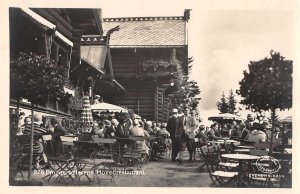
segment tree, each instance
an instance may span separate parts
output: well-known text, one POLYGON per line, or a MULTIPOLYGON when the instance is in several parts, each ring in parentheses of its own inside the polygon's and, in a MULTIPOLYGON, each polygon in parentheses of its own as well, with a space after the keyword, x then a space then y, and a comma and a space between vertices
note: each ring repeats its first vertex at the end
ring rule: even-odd
MULTIPOLYGON (((188 75, 187 76, 184 76, 181 67, 177 67, 178 76, 179 76, 178 80, 176 84, 179 95, 176 96, 177 105, 183 109, 184 108, 188 108, 191 110, 196 110, 201 99, 200 97, 196 97, 200 94, 201 91, 200 90, 197 82, 193 80, 189 81, 188 79, 188 75)), ((188 58, 188 73, 191 72, 193 60, 193 57, 189 57, 191 58, 188 58)))
POLYGON ((235 114, 236 112, 236 104, 237 102, 233 93, 233 92, 232 88, 229 92, 228 103, 228 112, 232 114, 235 114))
MULTIPOLYGON (((19 98, 24 98, 29 100, 31 104, 31 114, 34 115, 34 107, 37 105, 45 105, 48 99, 53 99, 68 102, 69 95, 65 95, 63 86, 66 80, 63 73, 63 68, 59 66, 51 59, 44 55, 37 55, 33 53, 25 53, 21 52, 19 56, 15 60, 11 60, 10 67, 10 97, 15 99, 19 102, 19 98)), ((31 168, 33 155, 33 117, 32 117, 30 154, 28 173, 28 179, 30 179, 32 170, 31 168)))
MULTIPOLYGON (((250 64, 248 66, 249 70, 243 72, 244 78, 239 82, 240 88, 239 93, 243 99, 240 103, 247 105, 248 108, 252 108, 256 111, 263 110, 271 110, 272 128, 272 133, 274 132, 276 115, 276 109, 283 110, 288 109, 292 107, 292 82, 293 62, 290 60, 286 60, 279 52, 275 52, 271 50, 270 52, 271 58, 265 58, 259 61, 250 61, 250 64)), ((271 138, 270 149, 270 154, 272 154, 273 134, 271 138)))
POLYGON ((224 92, 223 93, 221 97, 220 101, 218 101, 216 105, 217 105, 218 111, 219 109, 220 113, 228 113, 229 111, 229 106, 226 100, 226 98, 224 92))

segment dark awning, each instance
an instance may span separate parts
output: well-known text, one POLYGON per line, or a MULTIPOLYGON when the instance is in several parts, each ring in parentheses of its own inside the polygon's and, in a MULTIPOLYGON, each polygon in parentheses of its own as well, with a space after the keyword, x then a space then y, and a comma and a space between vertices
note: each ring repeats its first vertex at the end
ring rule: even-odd
POLYGON ((62 40, 64 42, 72 47, 73 47, 73 42, 71 41, 58 31, 56 29, 56 25, 53 24, 47 20, 30 9, 28 8, 20 8, 25 14, 25 16, 30 16, 28 17, 34 21, 32 22, 36 22, 42 25, 43 28, 47 30, 47 29, 51 29, 55 31, 55 36, 56 36, 62 40))

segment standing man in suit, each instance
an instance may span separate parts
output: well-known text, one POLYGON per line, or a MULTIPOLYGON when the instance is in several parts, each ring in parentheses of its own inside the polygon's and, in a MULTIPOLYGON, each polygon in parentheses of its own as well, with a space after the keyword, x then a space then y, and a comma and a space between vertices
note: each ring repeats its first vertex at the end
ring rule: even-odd
POLYGON ((182 163, 182 158, 183 152, 186 148, 187 146, 190 156, 190 161, 192 161, 192 159, 194 151, 193 151, 195 146, 193 146, 193 143, 195 135, 195 127, 197 123, 196 118, 190 115, 189 114, 189 109, 187 108, 185 108, 183 112, 184 113, 179 119, 179 126, 177 131, 176 134, 178 137, 180 141, 179 159, 178 160, 179 163, 182 163))
POLYGON ((172 161, 176 161, 176 158, 178 154, 180 147, 180 141, 177 136, 176 133, 176 132, 178 129, 179 124, 179 120, 177 114, 178 114, 178 110, 176 109, 172 109, 172 116, 168 119, 167 124, 166 130, 170 133, 170 137, 172 142, 172 161))
POLYGON ((188 136, 187 147, 187 148, 189 152, 189 161, 191 162, 193 158, 195 161, 195 156, 196 144, 194 139, 196 134, 196 131, 198 127, 198 122, 195 116, 195 113, 192 109, 190 112, 190 115, 187 115, 186 122, 186 132, 188 136))

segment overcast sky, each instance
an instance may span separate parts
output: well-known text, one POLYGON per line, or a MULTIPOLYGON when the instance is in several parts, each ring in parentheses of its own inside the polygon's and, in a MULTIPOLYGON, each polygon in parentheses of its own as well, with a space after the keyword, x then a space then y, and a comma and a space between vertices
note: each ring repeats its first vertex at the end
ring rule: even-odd
POLYGON ((202 99, 200 103, 200 109, 205 117, 211 114, 219 113, 216 110, 216 101, 218 101, 223 91, 227 96, 230 89, 234 90, 239 89, 239 82, 243 77, 243 70, 248 68, 249 61, 256 61, 268 56, 271 49, 279 52, 288 59, 293 59, 293 14, 289 11, 199 11, 193 10, 193 24, 198 24, 198 26, 190 25, 190 52, 195 58, 195 62, 191 77, 198 81, 202 91, 201 95, 202 99))
POLYGON ((268 56, 271 49, 279 52, 288 59, 293 60, 293 43, 294 39, 293 28, 293 12, 289 9, 281 9, 278 7, 275 9, 248 9, 243 8, 233 9, 206 9, 197 4, 191 5, 193 7, 177 6, 165 8, 168 4, 163 5, 154 9, 141 5, 137 7, 129 6, 116 12, 108 5, 103 5, 103 17, 119 17, 142 16, 182 16, 185 8, 191 8, 191 18, 188 24, 189 34, 189 56, 193 56, 194 60, 193 67, 190 77, 198 82, 201 90, 201 100, 199 108, 202 117, 206 120, 208 116, 218 113, 216 106, 216 101, 218 101, 223 91, 227 95, 230 89, 235 90, 239 88, 239 82, 243 77, 242 71, 247 69, 249 61, 256 61, 268 56))
POLYGON ((253 0, 249 1, 243 0, 155 0, 148 1, 132 0, 125 1, 117 0, 104 1, 100 0, 87 0, 85 1, 73 0, 71 4, 65 2, 69 1, 48 1, 44 0, 27 2, 10 0, 5 2, 13 6, 56 7, 98 8, 102 8, 102 17, 120 17, 163 16, 182 16, 185 9, 192 9, 191 14, 191 18, 188 24, 189 34, 189 56, 193 56, 194 60, 193 68, 190 77, 199 83, 201 91, 201 99, 199 109, 202 117, 206 120, 208 116, 218 113, 216 106, 216 101, 218 101, 223 91, 227 94, 230 89, 236 90, 239 86, 238 83, 242 78, 242 73, 247 67, 249 61, 259 60, 269 55, 271 49, 278 51, 288 59, 294 60, 294 44, 296 35, 294 34, 295 18, 295 11, 298 6, 295 0, 253 0))

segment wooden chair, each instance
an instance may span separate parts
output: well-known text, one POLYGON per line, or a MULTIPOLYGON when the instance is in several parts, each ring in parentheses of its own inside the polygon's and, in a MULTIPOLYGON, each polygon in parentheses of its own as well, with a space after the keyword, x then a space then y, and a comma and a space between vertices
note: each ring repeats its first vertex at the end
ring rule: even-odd
POLYGON ((212 186, 231 187, 235 185, 236 178, 238 174, 238 172, 231 172, 220 170, 219 171, 219 166, 215 156, 215 149, 213 146, 207 147, 204 146, 200 148, 202 154, 205 160, 205 164, 206 164, 209 175, 212 181, 212 186))
MULTIPOLYGON (((120 163, 127 167, 133 167, 138 169, 138 170, 142 169, 143 165, 148 163, 150 160, 150 159, 154 145, 153 143, 148 153, 144 150, 143 149, 143 141, 145 141, 146 137, 140 136, 132 136, 128 139, 130 139, 129 144, 125 152, 122 154, 120 159, 120 163)), ((155 151, 159 151, 159 146, 160 145, 156 144, 157 148, 156 146, 157 150, 155 151)))
POLYGON ((280 179, 280 187, 284 187, 291 188, 292 186, 292 154, 286 153, 280 153, 274 152, 272 156, 277 159, 280 163, 281 167, 279 171, 279 175, 280 174, 284 175, 284 177, 280 179))
POLYGON ((98 158, 97 153, 98 143, 90 141, 74 141, 75 151, 75 164, 78 172, 79 172, 77 177, 76 177, 79 182, 81 181, 81 177, 86 177, 89 181, 90 182, 94 181, 95 177, 98 180, 98 184, 101 185, 101 181, 103 180, 107 180, 111 181, 115 186, 114 173, 113 173, 115 166, 115 161, 112 159, 100 159, 98 158), (109 176, 109 178, 100 178, 101 175, 109 176), (85 172, 93 172, 91 173, 83 173, 85 172), (106 172, 107 173, 102 173, 102 172, 106 172), (92 180, 91 178, 92 175, 92 180))
POLYGON ((262 156, 266 156, 270 153, 269 152, 265 150, 255 149, 250 149, 250 155, 262 156))
POLYGON ((44 151, 47 157, 53 157, 54 155, 54 150, 53 146, 52 135, 43 135, 42 138, 43 143, 44 147, 44 151))
POLYGON ((66 185, 73 184, 73 170, 75 166, 74 160, 73 157, 73 153, 71 153, 65 154, 67 153, 59 154, 54 152, 53 140, 52 135, 43 135, 42 137, 44 149, 44 151, 47 157, 50 170, 54 173, 50 173, 41 179, 45 179, 48 178, 48 183, 53 177, 57 177, 54 179, 58 181, 64 181, 62 182, 66 185), (72 182, 68 183, 66 180, 68 179, 70 178, 72 182), (56 175, 58 176, 53 176, 56 175))
MULTIPOLYGON (((22 169, 26 166, 28 166, 29 159, 30 147, 31 135, 19 135, 21 136, 16 136, 16 141, 18 149, 19 147, 19 152, 17 158, 18 162, 17 167, 18 165, 18 169, 22 169)), ((39 151, 41 146, 43 146, 41 142, 37 148, 35 144, 33 146, 33 159, 32 164, 34 169, 36 169, 38 168, 37 164, 42 160, 43 156, 43 152, 41 152, 39 151)), ((41 137, 42 136, 34 135, 34 141, 35 142, 37 142, 38 142, 41 137)))
POLYGON ((158 151, 159 156, 162 158, 170 159, 171 157, 171 145, 170 143, 171 141, 168 135, 160 135, 158 139, 157 138, 159 148, 158 151))
POLYGON ((220 145, 218 144, 215 145, 210 147, 212 148, 207 150, 210 152, 211 151, 215 154, 213 154, 215 158, 215 160, 218 164, 221 167, 219 168, 226 169, 228 171, 237 170, 237 168, 239 165, 239 163, 234 161, 223 161, 221 158, 222 151, 220 145))
POLYGON ((116 139, 105 138, 101 138, 97 135, 93 135, 92 138, 92 142, 96 143, 98 144, 97 153, 95 153, 95 156, 98 158, 100 158, 105 159, 103 158, 109 159, 113 159, 113 146, 116 142, 116 139))

